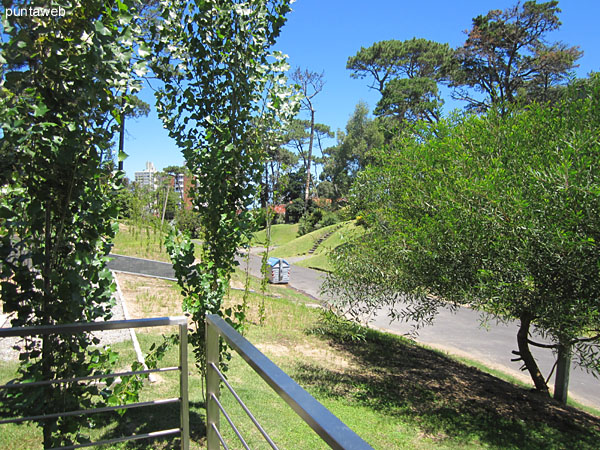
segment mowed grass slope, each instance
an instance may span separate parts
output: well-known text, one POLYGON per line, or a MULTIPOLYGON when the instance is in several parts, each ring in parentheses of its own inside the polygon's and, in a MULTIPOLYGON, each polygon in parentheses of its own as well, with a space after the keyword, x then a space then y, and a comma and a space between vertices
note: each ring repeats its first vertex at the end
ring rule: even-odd
MULTIPOLYGON (((296 239, 298 231, 298 224, 277 224, 271 226, 270 246, 280 246, 296 239)), ((254 246, 266 246, 266 230, 264 229, 255 233, 251 243, 254 246)))
POLYGON ((278 257, 282 258, 303 255, 307 253, 320 238, 329 232, 335 229, 340 225, 335 224, 330 226, 321 228, 305 235, 298 237, 291 241, 274 249, 269 252, 270 256, 278 257))
MULTIPOLYGON (((564 407, 527 389, 513 385, 400 337, 362 328, 350 327, 342 321, 324 321, 319 310, 308 308, 295 292, 280 286, 268 286, 265 300, 266 320, 261 326, 258 319, 258 307, 263 300, 259 294, 249 293, 248 322, 244 329, 245 337, 249 340, 344 422, 376 449, 524 448, 528 449, 563 448, 596 449, 600 438, 600 419, 569 407, 564 407)), ((280 448, 299 449, 328 448, 259 377, 240 357, 235 353, 229 365, 228 378, 280 448)), ((148 316, 180 311, 180 298, 174 283, 161 280, 149 280, 119 275, 122 286, 127 293, 133 285, 138 293, 131 301, 133 311, 148 316), (152 289, 140 289, 140 283, 152 283, 152 289)), ((224 387, 222 403, 246 434, 251 448, 263 448, 264 444, 259 434, 224 387)), ((192 369, 191 391, 195 445, 204 446, 202 435, 204 427, 200 378, 192 369)), ((237 448, 237 439, 222 417, 222 429, 229 443, 237 448)), ((230 291, 226 306, 241 303, 243 292, 230 291)), ((164 396, 176 395, 176 376, 172 381, 164 384, 164 396)), ((144 335, 143 345, 146 350, 159 336, 144 335)), ((174 350, 166 364, 172 365, 177 359, 174 350)), ((149 386, 144 399, 157 388, 149 386)), ((135 417, 133 413, 129 419, 131 428, 135 417)), ((157 422, 171 419, 161 417, 157 422)))
POLYGON ((318 246, 313 255, 305 259, 296 262, 295 264, 304 267, 325 271, 330 271, 333 269, 329 257, 330 252, 337 247, 361 235, 365 230, 360 226, 355 225, 354 222, 347 222, 334 232, 318 246))

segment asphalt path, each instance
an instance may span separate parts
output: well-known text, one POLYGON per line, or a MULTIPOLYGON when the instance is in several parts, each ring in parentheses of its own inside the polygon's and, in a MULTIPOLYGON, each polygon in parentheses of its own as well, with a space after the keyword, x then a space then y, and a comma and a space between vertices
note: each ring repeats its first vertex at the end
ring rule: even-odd
MULTIPOLYGON (((479 361, 486 365, 503 371, 529 382, 528 373, 519 371, 520 363, 510 361, 515 356, 510 352, 517 348, 516 338, 518 322, 501 323, 493 321, 481 327, 481 318, 479 313, 468 308, 460 308, 455 312, 445 309, 440 311, 436 317, 433 325, 420 328, 417 335, 413 337, 417 342, 455 354, 479 361)), ((572 364, 569 387, 569 396, 580 402, 596 408, 600 408, 600 380, 572 364)), ((123 256, 111 255, 114 259, 108 264, 110 269, 124 272, 137 273, 169 279, 174 279, 174 273, 170 264, 123 256)), ((319 301, 323 298, 320 291, 325 275, 321 272, 291 264, 289 286, 319 301)), ((382 310, 368 322, 375 327, 398 334, 411 334, 414 330, 414 324, 394 321, 390 322, 387 310, 382 310)), ((543 374, 548 374, 554 363, 554 356, 549 349, 531 348, 543 374)), ((261 256, 251 254, 248 259, 244 254, 237 258, 241 269, 245 270, 247 262, 250 275, 260 277, 261 256)), ((550 384, 554 383, 551 377, 550 384)))
POLYGON ((108 264, 108 268, 111 270, 120 272, 145 275, 160 278, 172 280, 176 280, 175 273, 171 263, 162 262, 151 260, 114 254, 109 255, 112 259, 108 264))

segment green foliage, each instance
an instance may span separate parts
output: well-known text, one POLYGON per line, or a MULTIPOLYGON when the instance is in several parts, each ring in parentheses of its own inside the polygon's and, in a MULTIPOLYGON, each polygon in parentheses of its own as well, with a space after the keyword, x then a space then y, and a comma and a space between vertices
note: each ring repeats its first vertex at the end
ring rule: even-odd
POLYGON ((329 211, 319 208, 314 208, 310 213, 303 215, 298 223, 298 231, 297 236, 299 237, 319 229, 333 225, 340 222, 340 218, 335 212, 329 211))
POLYGON ((200 214, 192 209, 179 208, 176 212, 175 217, 175 225, 176 229, 185 234, 189 234, 191 238, 196 239, 200 238, 202 230, 202 227, 200 218, 200 214))
MULTIPOLYGON (((113 384, 114 379, 106 379, 106 383, 113 388, 105 394, 107 406, 116 406, 140 401, 140 392, 142 389, 145 381, 149 378, 149 374, 134 374, 125 376, 113 384)), ((149 352, 145 357, 145 361, 147 369, 156 369, 159 363, 168 351, 178 343, 179 336, 176 334, 169 336, 163 336, 163 341, 157 346, 154 342, 150 347, 149 352)), ((142 371, 146 369, 142 363, 138 361, 134 361, 131 365, 131 371, 142 371)), ((113 358, 113 366, 116 362, 118 354, 110 353, 113 358)), ((118 409, 118 414, 122 416, 127 410, 122 409, 118 409)))
POLYGON ((317 227, 320 228, 327 227, 338 223, 341 221, 339 215, 335 212, 329 211, 325 211, 322 216, 322 217, 317 224, 317 227))
POLYGON ((503 10, 491 10, 486 14, 475 17, 465 45, 456 50, 456 69, 452 74, 452 85, 458 87, 454 97, 467 101, 470 109, 484 111, 492 105, 514 102, 520 97, 525 101, 545 101, 551 98, 552 90, 569 79, 571 70, 575 67, 575 62, 583 53, 576 47, 570 47, 560 42, 550 44, 546 42, 546 35, 560 27, 558 1, 539 2, 527 1, 503 10), (485 95, 472 95, 466 87, 485 95))
POLYGON ((322 219, 323 215, 323 211, 319 208, 315 208, 309 213, 304 214, 301 218, 299 222, 298 233, 298 237, 306 234, 311 232, 315 230, 318 222, 322 219))
POLYGON ((170 175, 175 175, 182 174, 189 175, 189 171, 186 166, 169 165, 169 166, 164 167, 162 171, 163 172, 170 175))
MULTIPOLYGON (((303 198, 306 176, 304 168, 295 171, 291 170, 284 174, 280 178, 281 182, 280 197, 283 202, 293 202, 299 198, 303 198)), ((295 220, 290 218, 291 222, 286 219, 286 223, 296 223, 299 218, 299 215, 295 220)))
MULTIPOLYGON (((3 36, 0 57, 0 122, 2 126, 1 160, 8 165, 2 167, 0 209, 1 294, 5 313, 13 313, 12 326, 49 325, 110 318, 114 284, 106 264, 115 230, 113 225, 118 213, 115 196, 120 184, 120 175, 115 175, 111 165, 102 164, 102 154, 110 150, 125 88, 134 84, 129 78, 130 67, 141 68, 145 63, 132 64, 132 43, 137 31, 136 18, 126 11, 135 9, 129 0, 108 3, 91 0, 73 2, 63 18, 2 15, 3 36)), ((33 381, 91 375, 110 362, 110 358, 91 348, 99 340, 86 333, 67 337, 54 335, 28 341, 21 349, 19 380, 33 381)), ((91 384, 70 383, 65 385, 49 385, 39 389, 37 395, 11 394, 7 404, 13 413, 32 415, 90 408, 98 402, 99 386, 91 384)), ((42 421, 45 449, 86 439, 78 430, 88 421, 83 416, 42 421)), ((5 8, 20 8, 24 2, 4 2, 5 8)))
POLYGON ((390 40, 377 42, 370 47, 361 49, 355 56, 349 58, 346 67, 351 70, 353 78, 373 77, 374 83, 371 87, 377 89, 383 95, 375 111, 377 115, 391 116, 401 121, 410 121, 425 120, 431 122, 439 120, 441 107, 443 103, 438 91, 437 83, 447 81, 452 65, 453 52, 447 44, 442 44, 424 39, 413 38, 405 41, 390 40))
POLYGON ((298 223, 303 214, 304 208, 304 201, 300 196, 286 205, 285 218, 285 223, 290 224, 298 223))
POLYGON ((348 194, 350 187, 358 172, 364 169, 370 161, 369 153, 372 149, 380 148, 384 141, 384 137, 377 123, 368 117, 368 107, 364 102, 359 102, 356 107, 346 126, 346 133, 338 131, 337 139, 338 145, 323 150, 324 158, 324 166, 320 178, 323 182, 318 185, 319 196, 329 198, 335 201, 348 194), (331 188, 322 194, 321 192, 327 188, 320 186, 326 182, 331 183, 331 188))
POLYGON ((535 101, 556 101, 566 81, 573 77, 571 72, 582 53, 576 46, 569 46, 561 42, 547 43, 547 35, 560 27, 558 1, 543 2, 525 1, 503 10, 492 9, 486 14, 473 18, 466 42, 454 50, 447 45, 419 38, 404 41, 390 40, 376 42, 368 48, 362 48, 347 61, 347 69, 352 71, 351 77, 362 79, 369 76, 373 81, 371 87, 383 94, 375 109, 375 114, 382 118, 391 118, 392 122, 415 123, 421 120, 434 123, 440 119, 443 103, 439 91, 439 84, 446 84, 453 88, 452 97, 467 102, 467 108, 481 113, 490 107, 518 101, 525 104, 535 101))
POLYGON ((327 336, 334 336, 337 340, 342 342, 353 341, 365 341, 367 328, 364 327, 353 321, 345 319, 330 309, 325 309, 320 311, 320 319, 317 325, 309 331, 313 334, 317 334, 327 336))
POLYGON ((600 236, 600 145, 597 132, 600 121, 600 78, 594 77, 586 98, 576 89, 571 91, 570 98, 553 108, 534 104, 524 111, 490 111, 484 118, 468 117, 452 123, 441 122, 424 142, 405 139, 400 150, 381 150, 379 163, 361 174, 353 190, 352 202, 359 209, 366 224, 365 235, 334 251, 335 274, 327 280, 327 285, 356 318, 385 304, 391 308, 392 318, 430 321, 441 306, 467 304, 500 318, 520 320, 519 353, 539 390, 548 390, 529 351, 528 328, 534 326, 554 342, 554 347, 573 346, 575 358, 580 365, 597 373, 600 368, 598 299, 600 295, 598 247, 600 236))
POLYGON ((125 187, 117 192, 115 200, 119 213, 119 219, 124 219, 122 218, 128 219, 132 217, 132 211, 134 202, 133 193, 131 189, 125 187))
POLYGON ((188 168, 196 181, 190 193, 194 206, 198 208, 204 238, 200 252, 200 262, 194 263, 193 245, 172 233, 167 244, 185 298, 184 307, 197 327, 191 337, 199 367, 203 365, 204 317, 207 312, 223 315, 237 328, 243 320, 243 311, 221 311, 222 300, 236 262, 235 257, 238 248, 250 240, 253 229, 252 210, 264 165, 268 146, 275 141, 271 133, 280 127, 280 120, 288 120, 296 110, 284 73, 288 67, 281 53, 269 52, 285 22, 285 15, 290 9, 288 0, 238 2, 234 0, 190 3, 177 0, 162 11, 163 22, 154 31, 157 35, 153 68, 165 85, 157 94, 157 109, 166 129, 182 151, 188 168))

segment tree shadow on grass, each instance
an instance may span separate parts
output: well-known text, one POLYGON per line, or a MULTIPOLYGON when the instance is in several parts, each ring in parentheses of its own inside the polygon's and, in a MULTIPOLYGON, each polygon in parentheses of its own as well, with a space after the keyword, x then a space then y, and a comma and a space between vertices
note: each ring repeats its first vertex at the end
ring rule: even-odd
POLYGON ((448 442, 481 444, 504 448, 535 449, 597 449, 600 441, 600 419, 570 407, 564 407, 553 400, 535 392, 518 387, 451 359, 437 352, 417 346, 405 339, 371 330, 365 331, 365 341, 352 341, 335 327, 329 331, 326 326, 318 328, 321 335, 335 348, 345 353, 352 362, 352 369, 334 370, 305 362, 298 365, 292 377, 318 395, 335 397, 344 396, 349 400, 396 417, 405 422, 412 422, 429 437, 448 442))
MULTIPOLYGON (((137 435, 176 428, 180 428, 180 412, 179 403, 171 404, 155 405, 127 410, 123 416, 116 413, 103 414, 100 419, 102 424, 109 429, 96 440, 109 440, 115 438, 133 435, 137 435)), ((128 442, 119 447, 126 449, 171 449, 180 448, 180 434, 174 434, 155 438, 146 438, 128 442)), ((190 441, 201 443, 205 438, 206 434, 205 419, 205 406, 203 402, 189 402, 190 441)))

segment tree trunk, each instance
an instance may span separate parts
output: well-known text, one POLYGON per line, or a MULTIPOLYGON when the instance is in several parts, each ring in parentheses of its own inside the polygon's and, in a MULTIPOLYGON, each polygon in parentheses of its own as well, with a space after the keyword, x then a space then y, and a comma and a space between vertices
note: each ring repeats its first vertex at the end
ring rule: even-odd
POLYGON ((124 113, 125 99, 126 98, 122 97, 121 106, 121 122, 119 130, 119 146, 117 158, 118 162, 118 170, 123 172, 123 160, 121 159, 121 155, 124 151, 124 144, 125 122, 125 115, 124 113))
POLYGON ((564 404, 566 404, 568 395, 568 390, 570 370, 571 354, 571 349, 569 345, 565 345, 559 344, 557 359, 557 371, 555 381, 554 394, 554 398, 564 404))
POLYGON ((520 356, 534 383, 536 390, 548 394, 548 387, 544 378, 540 371, 536 362, 529 348, 528 339, 530 326, 532 318, 530 314, 524 313, 520 316, 521 324, 517 336, 517 342, 520 356))
POLYGON ((315 118, 315 113, 314 109, 311 109, 311 122, 310 137, 308 153, 307 161, 306 174, 305 194, 304 203, 304 212, 306 213, 308 209, 309 191, 310 187, 311 175, 311 164, 313 144, 314 140, 315 118))
POLYGON ((261 208, 267 208, 269 201, 269 195, 270 191, 269 182, 269 168, 268 170, 269 163, 267 162, 265 163, 264 178, 262 183, 262 187, 260 191, 260 198, 261 208))
MULTIPOLYGON (((51 216, 52 210, 50 201, 47 201, 45 207, 45 240, 44 245, 45 259, 42 276, 43 278, 43 294, 42 315, 41 319, 42 325, 51 325, 53 322, 49 312, 51 293, 50 278, 52 255, 51 216)), ((42 371, 42 380, 52 380, 52 343, 53 335, 43 335, 42 340, 42 359, 41 363, 42 371)), ((43 421, 43 442, 44 448, 54 448, 52 436, 52 432, 58 419, 47 419, 43 421)), ((44 413, 52 412, 52 404, 51 395, 53 387, 51 385, 44 387, 45 394, 43 401, 44 405, 43 409, 44 413)))

